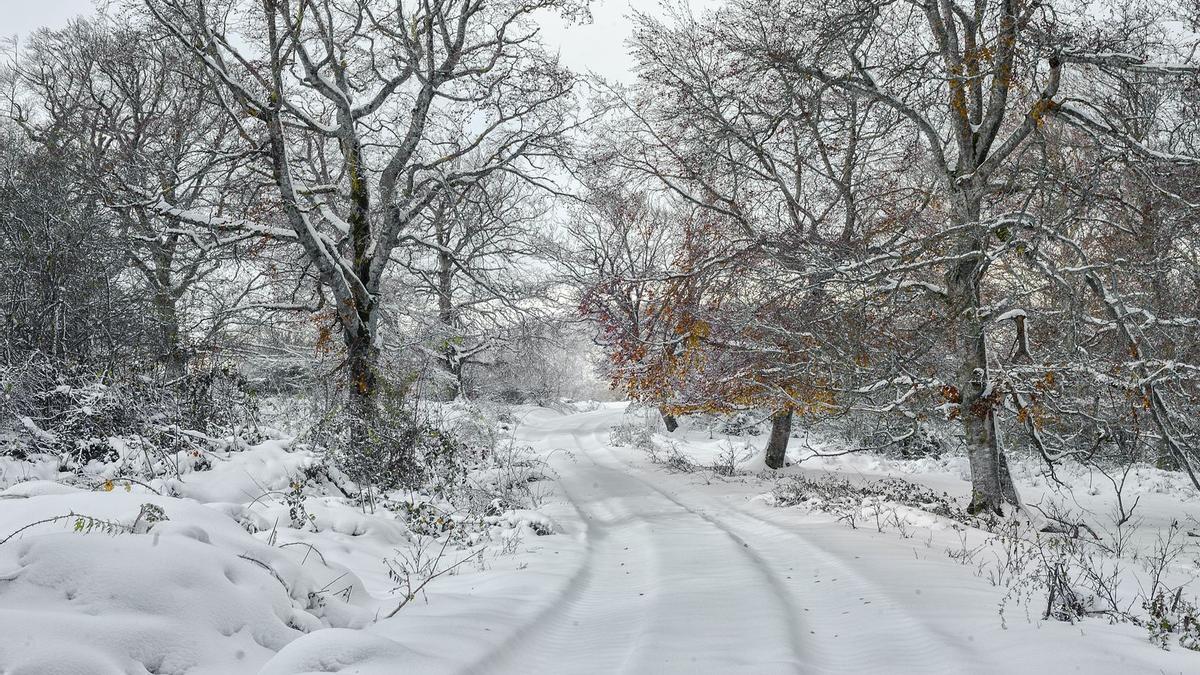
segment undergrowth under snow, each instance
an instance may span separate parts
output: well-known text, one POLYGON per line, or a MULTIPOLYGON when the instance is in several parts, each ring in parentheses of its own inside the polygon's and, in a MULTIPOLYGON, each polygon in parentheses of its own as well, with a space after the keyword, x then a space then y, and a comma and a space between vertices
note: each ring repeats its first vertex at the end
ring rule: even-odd
POLYGON ((14 675, 57 673, 186 673, 219 675, 244 672, 299 672, 297 663, 321 672, 358 663, 362 644, 390 643, 367 650, 371 659, 412 651, 392 641, 359 633, 404 604, 422 602, 432 583, 451 574, 476 574, 515 552, 522 541, 553 534, 556 524, 527 498, 545 478, 538 462, 519 446, 497 442, 486 459, 468 467, 454 494, 399 490, 366 496, 334 467, 322 450, 266 428, 266 440, 251 444, 240 438, 217 439, 202 451, 153 456, 119 438, 108 439, 113 453, 67 470, 58 457, 36 454, 0 463, 0 636, 0 671, 14 675))

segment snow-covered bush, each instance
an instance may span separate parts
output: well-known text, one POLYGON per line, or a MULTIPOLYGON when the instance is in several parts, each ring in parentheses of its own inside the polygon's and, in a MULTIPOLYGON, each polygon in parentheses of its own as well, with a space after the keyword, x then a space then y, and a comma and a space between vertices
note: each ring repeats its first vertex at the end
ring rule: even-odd
POLYGON ((326 415, 305 438, 328 458, 331 471, 346 478, 343 492, 354 495, 363 507, 373 511, 379 507, 394 515, 417 537, 449 538, 472 546, 488 539, 493 528, 511 529, 517 526, 504 515, 538 508, 548 488, 543 482, 550 471, 544 459, 537 457, 529 447, 515 442, 516 418, 507 407, 495 403, 456 401, 449 404, 407 405, 398 400, 384 401, 377 420, 367 425, 369 443, 362 449, 350 445, 351 425, 356 422, 338 410, 326 415))
POLYGON ((359 483, 370 484, 384 490, 400 488, 418 488, 431 481, 435 490, 452 482, 461 471, 459 460, 459 446, 453 438, 438 427, 426 421, 412 417, 398 416, 371 425, 368 445, 360 449, 346 449, 340 456, 340 463, 343 470, 359 483))
POLYGON ((900 456, 906 458, 931 457, 939 457, 949 452, 949 445, 945 437, 949 434, 943 429, 937 429, 928 423, 922 422, 914 422, 911 430, 911 434, 906 436, 896 444, 896 449, 900 456))
POLYGON ((951 454, 958 443, 959 432, 955 427, 956 421, 943 419, 935 416, 912 419, 902 415, 855 411, 850 411, 843 415, 824 419, 813 419, 807 430, 831 445, 841 448, 859 448, 881 456, 903 459, 938 458, 951 454))
POLYGON ((98 373, 76 367, 68 367, 37 356, 20 363, 0 367, 0 384, 5 394, 0 404, 1 424, 13 425, 19 432, 21 441, 7 450, 11 454, 43 453, 58 456, 65 469, 79 469, 92 462, 113 463, 130 454, 141 455, 139 474, 154 476, 169 470, 179 473, 180 453, 190 453, 189 468, 204 467, 203 449, 217 437, 235 435, 247 444, 261 441, 256 398, 249 382, 230 364, 195 370, 167 383, 132 368, 118 372, 98 373))
POLYGON ((306 436, 314 445, 325 450, 334 466, 363 490, 383 492, 399 489, 415 490, 430 482, 441 484, 452 483, 461 472, 459 443, 431 419, 399 397, 384 396, 375 415, 369 419, 359 419, 349 414, 341 402, 332 401, 329 409, 317 415, 318 421, 306 436))
POLYGON ((652 463, 661 465, 669 470, 682 473, 692 473, 702 468, 694 462, 676 443, 669 441, 661 446, 652 442, 645 450, 649 459, 652 463))
POLYGON ((739 468, 753 458, 757 451, 751 443, 745 443, 739 447, 730 442, 726 442, 721 450, 705 468, 717 476, 730 477, 737 475, 741 469, 739 468))
POLYGON ((453 403, 444 413, 445 419, 442 426, 459 441, 466 453, 478 457, 484 457, 509 440, 518 422, 510 407, 503 404, 486 401, 474 401, 468 402, 460 400, 453 403))
MULTIPOLYGON (((662 428, 662 421, 657 411, 634 402, 628 406, 619 424, 610 427, 609 444, 618 447, 628 447, 641 451, 652 463, 661 465, 672 471, 691 473, 702 468, 681 450, 677 443, 669 439, 661 442, 654 437, 662 428)), ((719 472, 715 465, 713 470, 719 472)))
POLYGON ((491 516, 508 509, 536 508, 542 505, 547 487, 542 483, 549 477, 550 469, 544 460, 536 456, 528 447, 511 442, 498 448, 486 459, 474 466, 468 474, 463 491, 476 509, 486 501, 486 506, 483 510, 491 516))
POLYGON ((468 404, 458 404, 447 424, 449 431, 461 444, 461 461, 464 471, 448 493, 451 500, 470 513, 492 517, 514 509, 532 509, 541 506, 546 488, 544 482, 550 473, 548 465, 527 446, 517 442, 515 437, 518 421, 510 409, 502 405, 475 402, 468 404))
POLYGON ((609 443, 614 446, 623 447, 630 447, 648 452, 653 445, 653 429, 638 421, 629 422, 623 421, 622 423, 612 427, 609 434, 609 443))
POLYGON ((251 443, 260 442, 264 437, 260 431, 260 405, 256 384, 247 378, 235 364, 223 363, 212 367, 192 370, 168 389, 179 392, 174 397, 179 408, 179 425, 185 428, 218 435, 234 432, 244 440, 251 443))
POLYGON ((1083 512, 1072 510, 1063 502, 1046 499, 1029 507, 1036 513, 1009 518, 972 516, 951 497, 912 482, 891 478, 869 481, 854 481, 831 475, 814 477, 795 474, 777 482, 769 498, 778 507, 798 506, 830 515, 854 529, 869 523, 881 532, 892 531, 911 538, 911 508, 951 520, 950 528, 958 534, 959 543, 946 549, 945 554, 1004 592, 997 609, 1004 625, 1015 608, 1023 608, 1028 620, 1053 620, 1073 623, 1091 618, 1145 626, 1151 642, 1165 649, 1176 643, 1192 650, 1200 649, 1200 623, 1194 600, 1184 594, 1196 562, 1187 558, 1194 549, 1189 533, 1176 522, 1158 534, 1154 542, 1139 545, 1130 535, 1131 524, 1123 511, 1114 517, 1116 532, 1087 524, 1083 512))
POLYGON ((1146 624, 1150 641, 1164 649, 1168 649, 1173 642, 1193 651, 1200 651, 1200 611, 1193 602, 1189 601, 1182 596, 1182 587, 1169 597, 1162 591, 1143 602, 1142 607, 1147 613, 1146 624))
POLYGON ((836 476, 811 477, 803 475, 794 475, 778 481, 771 492, 774 503, 778 506, 804 506, 811 509, 842 516, 861 510, 864 504, 882 502, 919 509, 963 524, 976 525, 980 523, 979 519, 968 514, 955 500, 945 493, 939 493, 916 483, 895 478, 863 482, 855 482, 836 476))
POLYGON ((434 537, 442 535, 455 529, 458 523, 447 507, 440 506, 432 501, 421 499, 415 496, 395 502, 389 504, 389 508, 398 514, 412 533, 419 535, 434 537))
POLYGON ((744 411, 718 417, 715 421, 715 431, 720 434, 734 436, 757 436, 763 432, 763 419, 769 419, 769 414, 744 411))

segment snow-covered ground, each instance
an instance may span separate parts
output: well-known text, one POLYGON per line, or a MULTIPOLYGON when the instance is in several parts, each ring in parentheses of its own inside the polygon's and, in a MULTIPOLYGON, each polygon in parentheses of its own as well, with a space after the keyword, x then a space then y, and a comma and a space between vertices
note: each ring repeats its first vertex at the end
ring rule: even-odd
MULTIPOLYGON (((63 485, 53 466, 11 462, 1 467, 0 539, 43 519, 0 546, 0 672, 6 673, 582 673, 1009 672, 1183 673, 1200 671, 1200 654, 1176 646, 1168 652, 1151 645, 1144 628, 1092 618, 1074 624, 1040 619, 1040 610, 1009 609, 1003 626, 997 609, 1006 591, 947 553, 967 536, 940 517, 906 511, 904 529, 849 526, 818 510, 772 506, 772 477, 669 472, 637 449, 610 445, 610 429, 623 421, 625 405, 608 405, 570 415, 544 409, 523 409, 517 437, 547 459, 557 474, 556 487, 538 512, 511 512, 497 518, 486 547, 451 548, 444 563, 475 556, 432 584, 391 618, 386 618, 402 600, 384 561, 431 555, 392 510, 365 510, 346 497, 308 488, 302 492, 303 518, 297 523, 292 485, 318 458, 278 440, 218 457, 213 469, 143 486, 115 480, 92 491, 63 485)), ((965 494, 964 467, 955 459, 905 462, 857 455, 809 459, 783 472, 863 478, 898 475, 954 494, 965 494)), ((1152 470, 1137 479, 1144 532, 1158 532, 1171 520, 1200 516, 1200 501, 1191 490, 1152 470)), ((696 463, 710 463, 734 441, 682 430, 675 442, 696 463)), ((1053 491, 1032 465, 1018 471, 1027 502, 1053 491)), ((1106 514, 1112 499, 1101 486, 1077 490, 1079 507, 1106 514)), ((1086 488, 1084 474, 1069 477, 1086 488)))

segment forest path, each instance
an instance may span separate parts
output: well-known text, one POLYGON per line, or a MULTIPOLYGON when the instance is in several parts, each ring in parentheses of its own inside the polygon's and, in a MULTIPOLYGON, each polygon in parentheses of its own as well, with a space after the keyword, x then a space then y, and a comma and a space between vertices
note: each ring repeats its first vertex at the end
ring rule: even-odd
POLYGON ((896 602, 885 583, 856 572, 857 560, 819 547, 797 533, 726 503, 714 501, 669 475, 641 470, 625 462, 608 444, 609 428, 620 421, 620 410, 609 408, 565 417, 536 416, 526 421, 522 435, 544 449, 567 448, 554 459, 561 489, 578 514, 586 553, 577 572, 554 602, 474 667, 478 673, 728 673, 867 672, 886 664, 887 672, 965 672, 978 669, 979 660, 956 646, 962 639, 931 629, 896 602))

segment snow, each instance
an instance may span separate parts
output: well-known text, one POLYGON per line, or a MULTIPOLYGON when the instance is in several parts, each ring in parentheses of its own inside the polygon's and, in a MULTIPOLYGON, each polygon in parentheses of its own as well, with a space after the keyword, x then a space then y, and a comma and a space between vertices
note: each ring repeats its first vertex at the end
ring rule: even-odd
POLYGON ((1014 309, 1005 312, 995 317, 994 321, 998 323, 1019 318, 1026 318, 1028 315, 1026 311, 1022 309, 1014 309))
MULTIPOLYGON (((1004 626, 996 608, 1006 592, 945 553, 974 534, 919 508, 896 507, 904 533, 848 525, 814 509, 775 507, 767 495, 781 475, 833 475, 860 481, 896 475, 953 494, 966 494, 967 465, 961 457, 898 460, 863 453, 824 458, 793 441, 787 469, 769 472, 763 464, 764 437, 716 437, 686 424, 674 435, 655 434, 703 467, 733 452, 742 473, 728 477, 713 469, 681 474, 651 463, 643 450, 609 445, 610 428, 628 420, 624 404, 587 404, 556 411, 531 407, 519 411, 518 439, 549 463, 555 486, 538 508, 511 508, 485 519, 497 531, 481 554, 429 585, 392 618, 385 618, 401 602, 383 560, 416 550, 417 537, 389 510, 366 511, 336 491, 305 486, 301 499, 307 518, 294 524, 284 493, 320 459, 314 452, 279 439, 214 454, 212 470, 189 472, 145 487, 114 480, 111 490, 83 488, 34 459, 0 472, 0 528, 0 538, 38 521, 75 513, 97 519, 90 532, 75 532, 77 516, 33 526, 0 546, 0 669, 4 673, 311 673, 880 672, 1196 672, 1200 656, 1178 647, 1166 652, 1150 644, 1142 627, 1090 619, 1072 625, 1009 609, 1004 626), (147 504, 160 508, 166 520, 145 519, 147 504)), ((1176 474, 1140 466, 1129 479, 1148 533, 1173 520, 1200 515, 1200 497, 1176 474)), ((1072 486, 1080 508, 1102 515, 1112 508, 1111 487, 1081 468, 1062 468, 1058 476, 1072 486)), ((1014 472, 1027 501, 1059 491, 1034 461, 1018 461, 1014 472)), ((452 549, 451 563, 480 549, 452 549)), ((863 502, 864 523, 876 502, 863 502)))
POLYGON ((217 461, 211 470, 190 474, 183 480, 168 480, 165 487, 173 493, 203 502, 248 502, 274 491, 285 491, 291 483, 307 469, 319 464, 319 459, 312 450, 290 452, 281 441, 267 441, 252 452, 228 454, 227 461, 217 461))
MULTIPOLYGON (((62 659, 83 663, 100 653, 116 672, 135 672, 140 666, 155 672, 225 673, 255 668, 296 637, 326 623, 365 623, 369 614, 334 602, 322 608, 312 595, 339 576, 343 585, 355 583, 341 570, 326 568, 315 560, 300 562, 300 554, 262 544, 226 516, 193 502, 133 493, 58 492, 41 489, 32 496, 5 500, 0 525, 6 533, 38 520, 75 512, 131 527, 145 502, 160 506, 168 519, 154 524, 146 534, 79 533, 71 531, 74 520, 45 524, 0 548, 0 630, 7 638, 0 646, 0 662, 33 673, 60 663, 62 659)), ((3 496, 14 497, 22 491, 10 488, 3 496)))
POLYGON ((365 632, 342 629, 330 629, 312 634, 287 646, 265 667, 260 671, 260 675, 300 675, 320 673, 353 673, 357 675, 392 675, 399 672, 398 667, 402 663, 409 667, 421 658, 418 654, 394 641, 365 632))
POLYGON ((46 443, 53 443, 57 442, 57 436, 40 428, 31 418, 24 416, 19 420, 25 430, 29 432, 34 439, 46 443))
MULTIPOLYGON (((995 609, 1000 591, 941 553, 937 534, 930 544, 858 530, 794 509, 776 509, 755 499, 765 483, 753 476, 725 480, 705 472, 673 475, 647 464, 637 449, 607 447, 607 431, 621 420, 621 406, 610 406, 596 413, 573 416, 574 420, 535 420, 545 444, 571 449, 577 460, 558 465, 563 491, 578 511, 588 549, 563 598, 491 660, 485 672, 876 672, 885 665, 888 672, 1049 672, 1078 669, 1084 672, 1186 672, 1196 665, 1194 654, 1158 650, 1149 645, 1141 629, 1098 621, 1077 625, 1009 620, 1008 630, 1002 629, 995 609)), ((702 464, 711 462, 740 439, 706 439, 700 432, 669 437, 702 464)), ((937 523, 938 518, 917 512, 912 518, 916 525, 937 523)), ((940 480, 963 482, 951 473, 940 480)))
MULTIPOLYGON (((122 486, 119 478, 111 491, 91 491, 47 480, 20 482, 0 492, 0 538, 39 521, 64 517, 26 530, 0 547, 0 641, 0 665, 5 672, 98 672, 221 673, 254 672, 288 644, 307 633, 330 627, 361 628, 373 621, 378 604, 351 570, 302 546, 287 546, 286 507, 262 496, 266 490, 278 489, 313 457, 307 452, 287 454, 278 442, 268 442, 250 451, 231 454, 219 468, 167 481, 178 496, 159 496, 138 485, 122 486), (165 519, 147 526, 139 517, 146 503, 161 508, 165 519), (279 538, 274 546, 265 541, 271 535, 279 538)), ((316 527, 332 539, 346 533, 376 541, 378 561, 388 546, 408 541, 406 528, 392 519, 364 515, 356 509, 311 498, 305 501, 316 527)))

